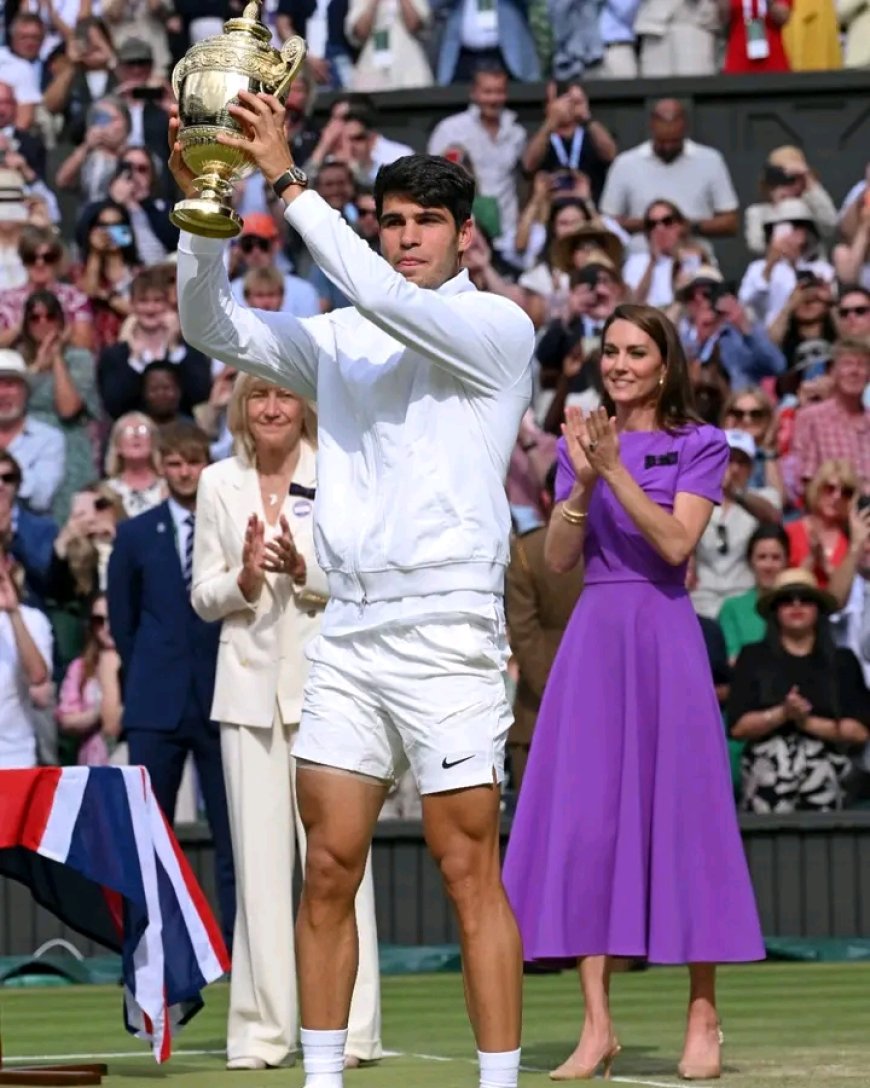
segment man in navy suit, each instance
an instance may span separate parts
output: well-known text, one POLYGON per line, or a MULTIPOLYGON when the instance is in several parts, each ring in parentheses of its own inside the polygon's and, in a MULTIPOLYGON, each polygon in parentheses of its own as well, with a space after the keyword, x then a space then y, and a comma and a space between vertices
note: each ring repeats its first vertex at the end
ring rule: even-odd
POLYGON ((235 911, 235 892, 231 842, 223 775, 218 724, 210 720, 221 623, 207 623, 198 618, 190 603, 195 508, 199 477, 209 461, 209 439, 192 423, 180 422, 166 426, 161 438, 163 468, 170 498, 159 506, 120 525, 109 565, 108 594, 110 626, 122 662, 124 707, 123 722, 131 764, 148 768, 155 796, 171 823, 187 755, 193 756, 215 846, 216 881, 224 936, 230 947, 235 911))

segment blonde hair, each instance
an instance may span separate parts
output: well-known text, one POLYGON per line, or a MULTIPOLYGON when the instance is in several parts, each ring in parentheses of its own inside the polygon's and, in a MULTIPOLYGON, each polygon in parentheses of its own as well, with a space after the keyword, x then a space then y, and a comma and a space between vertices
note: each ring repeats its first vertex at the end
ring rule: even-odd
POLYGON ((744 397, 752 396, 760 407, 767 413, 768 417, 772 417, 775 409, 774 403, 767 393, 759 386, 749 386, 737 392, 732 392, 725 403, 722 413, 722 423, 724 427, 728 416, 733 412, 737 402, 744 397))
POLYGON ((807 486, 805 493, 807 510, 812 513, 816 507, 820 492, 824 484, 837 480, 844 486, 852 488, 853 492, 857 492, 859 484, 857 476, 850 462, 845 459, 829 459, 822 463, 807 486))
POLYGON ((105 458, 104 470, 107 477, 114 478, 120 475, 124 467, 124 460, 118 449, 119 438, 123 429, 130 424, 143 424, 148 428, 151 438, 151 466, 157 474, 161 474, 160 456, 158 446, 158 429, 156 425, 149 417, 138 411, 133 411, 120 416, 115 422, 111 430, 105 458))
MULTIPOLYGON (((72 536, 67 544, 66 557, 76 594, 81 597, 89 597, 98 587, 99 554, 95 542, 87 536, 72 536)), ((127 515, 120 495, 105 480, 85 486, 77 493, 89 493, 111 502, 116 524, 126 519, 127 515)))
MULTIPOLYGON (((245 465, 256 466, 256 452, 254 440, 249 426, 247 412, 247 403, 255 387, 282 388, 277 385, 255 375, 243 373, 236 378, 231 399, 227 411, 227 426, 234 440, 234 453, 245 465)), ((317 420, 316 411, 308 400, 294 393, 303 407, 302 432, 302 439, 306 441, 315 449, 317 448, 317 420)))

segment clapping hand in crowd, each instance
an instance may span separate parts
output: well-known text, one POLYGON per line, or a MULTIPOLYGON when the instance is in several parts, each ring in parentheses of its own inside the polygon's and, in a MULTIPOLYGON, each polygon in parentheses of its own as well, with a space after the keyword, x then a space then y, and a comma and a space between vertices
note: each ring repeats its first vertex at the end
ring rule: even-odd
POLYGON ((785 719, 791 721, 800 728, 805 724, 812 711, 812 706, 809 701, 802 696, 798 686, 793 686, 786 695, 783 705, 785 719))
POLYGON ((242 569, 238 577, 238 584, 246 600, 251 603, 258 599, 264 583, 266 573, 285 574, 293 578, 295 584, 304 584, 306 577, 306 568, 304 559, 297 550, 286 518, 282 515, 280 519, 281 532, 273 541, 265 542, 265 523, 253 513, 247 522, 242 555, 242 569))
POLYGON ((3 551, 0 555, 0 612, 9 613, 17 611, 19 607, 19 597, 10 572, 10 560, 3 551))
POLYGON ((282 531, 275 539, 265 544, 263 567, 268 573, 285 574, 291 577, 296 585, 304 584, 306 577, 306 562, 296 548, 289 525, 283 513, 278 520, 282 531))

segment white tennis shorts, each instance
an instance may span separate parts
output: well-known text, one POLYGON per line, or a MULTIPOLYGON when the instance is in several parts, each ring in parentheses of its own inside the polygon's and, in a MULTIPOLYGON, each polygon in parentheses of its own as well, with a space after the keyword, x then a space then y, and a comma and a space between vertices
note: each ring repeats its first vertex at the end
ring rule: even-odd
POLYGON ((299 731, 292 752, 297 758, 386 780, 397 780, 410 765, 422 795, 503 781, 506 737, 514 716, 507 701, 503 674, 507 660, 507 646, 501 617, 464 615, 415 625, 387 625, 346 635, 319 635, 305 650, 310 664, 299 731))

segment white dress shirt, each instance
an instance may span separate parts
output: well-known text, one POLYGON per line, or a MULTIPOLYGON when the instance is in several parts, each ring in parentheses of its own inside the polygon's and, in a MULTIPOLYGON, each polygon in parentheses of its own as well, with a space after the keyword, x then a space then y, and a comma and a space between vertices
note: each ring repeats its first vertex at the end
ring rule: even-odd
MULTIPOLYGON (((4 612, 0 614, 0 769, 31 768, 37 765, 36 712, 30 698, 28 682, 22 669, 9 614, 4 612)), ((20 606, 20 616, 48 668, 52 661, 52 631, 47 617, 39 610, 26 606, 20 606)))

